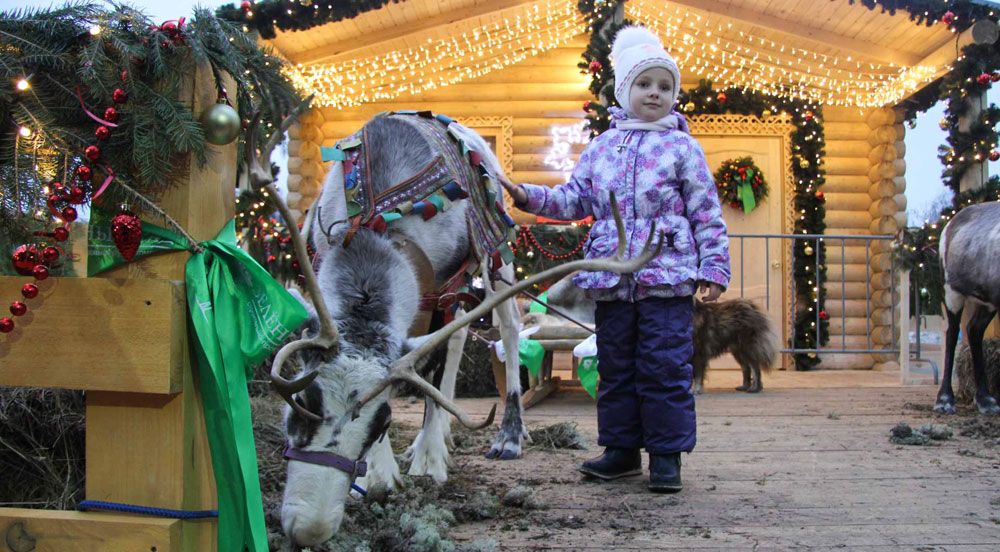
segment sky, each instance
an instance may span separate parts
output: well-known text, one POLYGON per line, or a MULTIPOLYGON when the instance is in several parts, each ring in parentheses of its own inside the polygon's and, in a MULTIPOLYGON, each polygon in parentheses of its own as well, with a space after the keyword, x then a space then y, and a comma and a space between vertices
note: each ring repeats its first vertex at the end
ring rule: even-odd
MULTIPOLYGON (((946 191, 940 177, 943 168, 937 157, 937 147, 945 143, 946 135, 938 126, 938 122, 943 116, 943 106, 939 104, 927 112, 918 116, 916 128, 907 128, 905 141, 906 147, 907 210, 910 216, 910 224, 920 224, 928 210, 946 191)), ((223 2, 219 0, 176 0, 166 1, 140 0, 129 2, 145 11, 154 21, 164 21, 190 15, 196 5, 213 8, 223 4, 237 2, 223 2)), ((9 10, 22 7, 48 7, 54 3, 50 0, 0 0, 0 10, 9 10)), ((279 160, 280 154, 274 158, 282 167, 282 176, 278 186, 283 187, 286 174, 284 157, 279 160)), ((988 95, 991 102, 997 101, 997 94, 995 90, 988 95)), ((54 2, 58 5, 63 2, 54 2)))

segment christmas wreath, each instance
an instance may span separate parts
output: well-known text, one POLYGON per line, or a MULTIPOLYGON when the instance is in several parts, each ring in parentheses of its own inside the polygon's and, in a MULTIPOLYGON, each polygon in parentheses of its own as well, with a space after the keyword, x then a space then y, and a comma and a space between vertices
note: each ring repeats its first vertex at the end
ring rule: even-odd
POLYGON ((717 184, 720 201, 736 209, 742 208, 745 213, 749 213, 768 195, 768 187, 762 172, 754 163, 750 156, 737 159, 731 159, 724 162, 716 172, 714 176, 717 184))

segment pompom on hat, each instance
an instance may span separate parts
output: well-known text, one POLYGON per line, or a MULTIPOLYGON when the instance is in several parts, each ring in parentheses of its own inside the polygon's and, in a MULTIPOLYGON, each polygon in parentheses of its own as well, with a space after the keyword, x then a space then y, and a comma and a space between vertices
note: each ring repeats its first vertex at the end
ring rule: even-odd
POLYGON ((630 113, 630 90, 635 79, 645 70, 655 67, 661 67, 667 70, 673 78, 674 82, 670 98, 671 105, 676 103, 680 87, 680 73, 676 63, 663 47, 658 37, 646 28, 637 26, 627 26, 618 31, 613 44, 611 56, 615 75, 615 98, 626 111, 630 113))

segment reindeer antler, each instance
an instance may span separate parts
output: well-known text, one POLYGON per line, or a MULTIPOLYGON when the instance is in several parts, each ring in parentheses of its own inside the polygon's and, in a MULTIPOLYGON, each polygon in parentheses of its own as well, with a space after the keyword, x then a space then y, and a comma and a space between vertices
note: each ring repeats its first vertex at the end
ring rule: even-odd
POLYGON ((304 375, 294 380, 287 380, 280 375, 281 368, 294 353, 309 348, 318 348, 336 355, 339 344, 339 334, 319 289, 316 276, 309 258, 305 243, 290 210, 275 188, 270 167, 270 155, 289 127, 308 107, 314 96, 310 95, 286 116, 258 154, 256 146, 256 129, 260 122, 260 112, 255 114, 248 129, 245 150, 249 182, 253 189, 265 188, 273 198, 289 230, 296 257, 305 279, 306 288, 315 308, 320 326, 319 334, 313 337, 300 339, 284 345, 275 356, 270 373, 272 385, 285 401, 302 416, 319 422, 323 417, 309 411, 293 399, 293 395, 305 389, 319 374, 315 371, 304 375))
MULTIPOLYGON (((580 260, 562 264, 535 275, 489 297, 476 307, 433 334, 421 344, 392 364, 388 376, 357 401, 349 415, 353 419, 358 417, 363 406, 377 396, 395 381, 406 381, 414 385, 458 419, 460 423, 472 429, 479 429, 492 423, 496 409, 495 404, 485 422, 475 422, 456 404, 443 395, 439 390, 416 373, 414 366, 419 359, 432 351, 459 329, 480 318, 492 310, 495 306, 538 283, 562 276, 578 270, 591 271, 607 271, 620 273, 633 272, 657 256, 662 248, 664 238, 661 233, 654 247, 652 241, 657 232, 654 224, 641 253, 632 259, 625 259, 626 247, 625 230, 617 200, 612 191, 611 197, 612 208, 619 239, 615 255, 609 258, 580 260)), ((348 421, 346 415, 340 426, 348 421)))

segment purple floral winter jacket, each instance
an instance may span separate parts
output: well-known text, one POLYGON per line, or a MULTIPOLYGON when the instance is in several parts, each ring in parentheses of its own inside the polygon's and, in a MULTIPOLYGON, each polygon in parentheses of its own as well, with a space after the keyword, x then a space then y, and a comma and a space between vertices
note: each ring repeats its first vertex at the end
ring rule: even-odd
MULTIPOLYGON (((617 248, 618 238, 610 202, 610 192, 614 190, 622 213, 630 257, 637 255, 648 237, 653 224, 667 236, 661 254, 635 273, 635 281, 640 287, 688 288, 692 294, 695 282, 708 281, 727 287, 730 279, 730 264, 726 226, 722 218, 716 187, 700 145, 691 135, 679 130, 649 131, 611 128, 594 139, 582 153, 568 183, 553 188, 527 184, 523 186, 529 200, 520 208, 549 218, 575 220, 592 215, 595 219, 585 251, 587 259, 612 256, 617 248)), ((618 274, 607 272, 582 272, 573 281, 583 289, 598 290, 614 288, 621 278, 618 274)))

